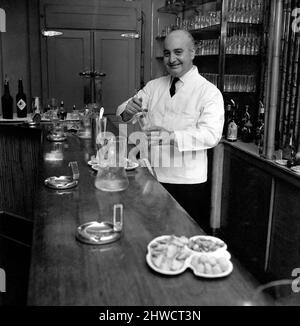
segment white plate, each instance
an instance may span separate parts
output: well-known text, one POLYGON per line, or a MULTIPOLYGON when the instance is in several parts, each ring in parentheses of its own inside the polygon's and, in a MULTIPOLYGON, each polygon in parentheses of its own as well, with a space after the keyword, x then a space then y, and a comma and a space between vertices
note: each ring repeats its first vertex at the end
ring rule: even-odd
POLYGON ((93 170, 98 171, 100 169, 100 165, 98 164, 95 164, 91 165, 91 167, 93 170))
POLYGON ((174 271, 170 270, 169 271, 160 269, 154 265, 152 261, 151 260, 151 254, 149 251, 146 256, 146 260, 149 266, 154 270, 159 273, 166 275, 170 275, 170 276, 174 275, 178 275, 184 272, 188 266, 187 261, 185 261, 184 265, 183 263, 183 267, 179 269, 174 271))
POLYGON ((229 259, 228 264, 228 269, 226 271, 219 274, 211 274, 201 273, 197 272, 194 266, 192 265, 189 266, 192 270, 195 275, 200 277, 207 278, 220 278, 228 276, 233 270, 233 265, 231 261, 229 259))
POLYGON ((182 238, 174 235, 161 235, 163 236, 159 236, 155 238, 150 241, 147 247, 148 251, 151 251, 151 247, 153 244, 158 242, 161 241, 167 240, 171 238, 172 237, 176 237, 181 243, 182 241, 183 245, 184 245, 186 241, 187 244, 188 239, 187 237, 183 237, 182 238), (182 240, 180 240, 184 238, 185 239, 186 239, 185 241, 183 240, 183 243, 182 240))
POLYGON ((86 163, 91 166, 93 165, 97 165, 98 163, 99 162, 95 160, 91 160, 86 163))
POLYGON ((275 162, 280 165, 285 166, 287 165, 288 160, 280 159, 282 160, 278 159, 280 160, 276 160, 275 162))
POLYGON ((293 171, 299 174, 300 174, 300 165, 296 165, 298 166, 292 166, 291 169, 293 171))
POLYGON ((128 159, 126 159, 126 165, 125 170, 127 170, 127 171, 136 169, 139 165, 137 162, 132 161, 128 159))
MULTIPOLYGON (((219 278, 224 277, 230 274, 233 270, 233 266, 230 260, 231 256, 229 252, 226 250, 227 246, 221 239, 214 237, 210 236, 195 236, 189 239, 186 237, 180 237, 172 235, 164 235, 153 239, 154 240, 150 241, 147 247, 148 251, 146 257, 147 264, 155 271, 162 274, 167 275, 177 275, 182 273, 188 268, 192 269, 193 273, 197 276, 207 278, 219 278), (182 244, 182 246, 184 255, 185 254, 191 253, 185 260, 181 268, 177 270, 169 270, 160 268, 156 266, 152 260, 152 255, 155 251, 155 245, 168 245, 169 239, 171 244, 176 245, 180 248, 182 244), (228 264, 228 267, 226 271, 218 274, 199 273, 196 269, 192 264, 193 258, 200 259, 201 256, 206 256, 208 260, 215 259, 225 258, 228 264), (191 239, 197 238, 199 237, 203 237, 204 239, 208 239, 224 243, 222 250, 217 250, 213 252, 200 252, 192 250, 188 247, 188 241, 191 239)), ((170 261, 169 264, 173 264, 170 261)))

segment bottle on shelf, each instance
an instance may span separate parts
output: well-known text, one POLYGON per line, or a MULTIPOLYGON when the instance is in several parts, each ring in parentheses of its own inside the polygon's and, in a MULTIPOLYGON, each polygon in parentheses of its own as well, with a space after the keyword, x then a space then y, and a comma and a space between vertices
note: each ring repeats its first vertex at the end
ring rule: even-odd
POLYGON ((287 151, 288 151, 287 158, 288 160, 287 165, 288 167, 292 167, 292 166, 296 165, 296 156, 295 143, 293 133, 291 132, 290 136, 289 143, 287 151))
POLYGON ((259 105, 259 107, 258 118, 255 133, 255 142, 258 147, 258 151, 260 155, 263 153, 264 135, 264 117, 265 111, 263 103, 260 100, 259 105))
POLYGON ((231 142, 233 142, 237 141, 238 130, 238 126, 235 120, 235 110, 232 110, 227 129, 226 139, 231 142))
POLYGON ((65 120, 67 115, 67 113, 64 106, 64 102, 62 101, 61 100, 60 107, 58 110, 57 115, 60 120, 65 120))
POLYGON ((223 130, 223 134, 226 138, 227 132, 227 130, 229 122, 231 115, 231 113, 232 109, 231 104, 227 104, 229 105, 226 105, 225 110, 224 125, 223 130))
POLYGON ((4 93, 1 99, 2 109, 2 117, 5 119, 13 119, 13 99, 11 95, 10 94, 9 87, 9 83, 8 79, 5 79, 4 88, 4 93))
POLYGON ((17 117, 24 118, 22 117, 27 117, 27 99, 23 89, 23 84, 22 79, 19 79, 18 84, 18 92, 16 95, 16 105, 17 117))
POLYGON ((249 105, 246 105, 245 107, 245 111, 244 115, 242 119, 241 136, 242 141, 245 142, 251 142, 253 139, 253 125, 251 121, 251 116, 249 112, 249 105))

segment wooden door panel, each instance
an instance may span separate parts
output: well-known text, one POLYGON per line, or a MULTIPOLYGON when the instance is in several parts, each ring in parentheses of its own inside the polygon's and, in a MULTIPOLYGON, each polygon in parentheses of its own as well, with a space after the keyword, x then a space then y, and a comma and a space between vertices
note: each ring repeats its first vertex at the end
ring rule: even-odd
POLYGON ((85 3, 80 5, 73 5, 69 6, 63 5, 46 5, 45 10, 45 23, 47 28, 93 29, 126 30, 135 30, 137 23, 137 12, 136 8, 117 8, 115 7, 111 8, 88 6, 85 3))
POLYGON ((138 74, 140 68, 138 51, 140 39, 136 39, 124 38, 121 36, 122 32, 104 31, 95 31, 95 70, 106 73, 106 77, 104 77, 102 85, 102 97, 103 105, 107 114, 115 114, 118 105, 134 94, 135 90, 137 87, 139 79, 138 74))
POLYGON ((268 227, 269 211, 270 196, 272 177, 268 174, 248 162, 246 156, 242 159, 236 156, 231 152, 225 151, 225 164, 226 184, 223 193, 223 200, 227 200, 226 215, 226 221, 224 225, 225 236, 232 251, 235 254, 259 277, 263 274, 265 265, 268 227))
POLYGON ((88 79, 85 79, 79 76, 79 72, 86 70, 90 70, 91 63, 90 38, 90 31, 81 31, 61 30, 64 35, 47 39, 48 67, 48 98, 54 97, 59 101, 63 100, 68 111, 75 104, 78 109, 88 102, 90 88, 88 79))
POLYGON ((275 279, 291 278, 293 269, 300 267, 300 225, 299 221, 300 217, 300 189, 284 181, 277 180, 275 194, 274 209, 271 238, 270 256, 268 268, 269 274, 275 279))

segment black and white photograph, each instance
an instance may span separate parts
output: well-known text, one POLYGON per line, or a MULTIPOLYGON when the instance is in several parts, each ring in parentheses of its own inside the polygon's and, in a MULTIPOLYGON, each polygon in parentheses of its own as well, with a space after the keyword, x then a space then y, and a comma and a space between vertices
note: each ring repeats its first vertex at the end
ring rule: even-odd
MULTIPOLYGON (((65 317, 92 323, 105 322, 134 325, 144 322, 207 322, 212 317, 229 321, 231 314, 245 313, 244 320, 254 318, 256 307, 264 307, 271 314, 278 307, 300 306, 300 0, 0 0, 0 316, 10 306, 10 317, 21 318, 18 311, 37 317, 42 312, 36 307, 94 307, 83 314, 78 310, 63 310, 65 317)), ((54 321, 55 310, 46 310, 42 320, 54 321)))

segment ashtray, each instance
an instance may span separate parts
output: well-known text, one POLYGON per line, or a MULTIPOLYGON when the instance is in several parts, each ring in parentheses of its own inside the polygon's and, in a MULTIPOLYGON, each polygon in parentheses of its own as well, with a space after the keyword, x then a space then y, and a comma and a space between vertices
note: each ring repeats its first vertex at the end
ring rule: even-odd
POLYGON ((65 141, 66 139, 66 138, 65 134, 60 135, 56 134, 49 134, 47 137, 47 138, 49 141, 58 142, 65 141))
POLYGON ((298 174, 300 174, 300 165, 295 165, 297 166, 292 166, 291 169, 292 171, 298 174))
POLYGON ((276 163, 283 166, 287 166, 288 160, 284 159, 279 159, 275 161, 276 163))
POLYGON ((78 182, 78 180, 74 180, 74 178, 70 176, 62 176, 58 177, 54 176, 55 177, 50 177, 45 180, 44 182, 47 187, 58 190, 65 189, 69 189, 74 187, 77 186, 78 182))
POLYGON ((114 213, 113 218, 113 222, 106 221, 100 222, 94 221, 86 223, 78 227, 76 231, 76 239, 82 242, 87 244, 98 245, 106 244, 114 242, 120 239, 123 225, 123 204, 115 204, 113 208, 114 213), (117 209, 120 209, 119 218, 117 218, 117 209))
POLYGON ((114 227, 113 223, 109 222, 97 222, 96 221, 92 222, 86 223, 77 228, 76 238, 80 241, 89 244, 104 244, 113 242, 117 240, 121 237, 121 232, 114 231, 114 227))

